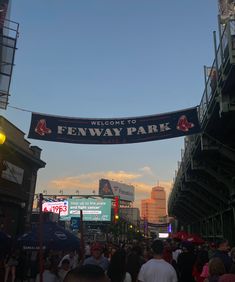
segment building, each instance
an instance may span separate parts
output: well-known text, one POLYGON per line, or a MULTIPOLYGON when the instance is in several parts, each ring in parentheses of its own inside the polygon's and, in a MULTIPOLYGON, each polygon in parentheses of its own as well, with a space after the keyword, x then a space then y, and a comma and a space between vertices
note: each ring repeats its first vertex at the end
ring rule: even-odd
POLYGON ((136 226, 139 226, 140 222, 140 212, 138 208, 120 208, 119 214, 121 219, 123 219, 132 224, 136 226))
POLYGON ((17 48, 17 39, 19 35, 19 24, 15 22, 10 20, 10 8, 11 0, 0 0, 0 109, 7 109, 8 102, 10 94, 10 85, 11 83, 14 64, 15 52, 17 48))
POLYGON ((31 219, 32 207, 36 183, 38 169, 45 167, 45 162, 42 161, 40 157, 41 153, 41 149, 36 146, 31 146, 29 142, 24 139, 24 133, 3 117, 0 115, 0 127, 6 136, 6 140, 0 147, 0 229, 14 236, 23 232, 29 227, 31 219))
POLYGON ((147 221, 147 222, 154 223, 160 223, 165 222, 166 216, 166 193, 163 187, 157 186, 152 188, 151 197, 152 198, 141 200, 141 217, 147 221))

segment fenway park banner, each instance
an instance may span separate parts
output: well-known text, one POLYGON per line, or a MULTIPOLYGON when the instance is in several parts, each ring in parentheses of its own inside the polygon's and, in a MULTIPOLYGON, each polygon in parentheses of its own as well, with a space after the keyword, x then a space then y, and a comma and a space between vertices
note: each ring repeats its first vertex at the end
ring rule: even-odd
POLYGON ((30 138, 48 141, 87 144, 119 144, 143 142, 165 139, 198 133, 200 129, 197 112, 197 107, 174 112, 156 115, 126 118, 98 119, 73 118, 32 113, 30 129, 28 137, 30 138))

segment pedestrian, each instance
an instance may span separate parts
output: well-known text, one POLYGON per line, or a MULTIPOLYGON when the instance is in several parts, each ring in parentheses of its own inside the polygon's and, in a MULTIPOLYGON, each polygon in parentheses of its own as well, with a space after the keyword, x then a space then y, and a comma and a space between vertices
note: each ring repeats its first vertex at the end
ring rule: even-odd
POLYGON ((76 256, 74 251, 71 251, 63 257, 60 261, 58 265, 59 269, 61 267, 62 263, 64 260, 65 259, 69 260, 69 266, 70 270, 76 267, 78 263, 78 261, 76 261, 76 256))
POLYGON ((213 258, 218 257, 216 258, 220 258, 223 263, 225 267, 226 272, 228 273, 230 271, 232 264, 232 258, 228 255, 230 247, 229 248, 229 243, 227 239, 219 239, 217 242, 217 249, 214 254, 213 257, 213 258))
POLYGON ((225 267, 221 259, 217 257, 215 257, 210 260, 208 265, 209 269, 209 274, 208 278, 205 279, 204 282, 218 282, 220 277, 221 276, 226 273, 225 267))
MULTIPOLYGON (((44 270, 42 274, 43 282, 60 282, 58 277, 55 272, 55 268, 54 270, 52 263, 51 262, 47 260, 46 262, 45 260, 44 266, 44 270)), ((35 282, 40 282, 40 273, 38 273, 36 277, 36 278, 35 282)))
POLYGON ((70 268, 70 261, 68 259, 64 259, 61 264, 61 267, 59 268, 58 275, 61 282, 63 282, 66 275, 69 272, 70 268))
POLYGON ((204 282, 205 277, 203 276, 202 275, 202 271, 205 264, 208 263, 209 260, 208 255, 208 251, 206 250, 200 250, 197 255, 195 263, 193 267, 193 273, 192 273, 195 280, 195 282, 204 282))
POLYGON ((177 282, 177 275, 175 270, 172 265, 167 262, 163 259, 164 243, 160 240, 155 240, 152 245, 153 254, 153 258, 148 261, 144 264, 142 266, 139 273, 138 277, 138 281, 145 282, 177 282))
POLYGON ((86 264, 69 271, 65 277, 64 282, 108 282, 109 280, 106 275, 104 271, 100 266, 92 264, 86 264))
POLYGON ((11 281, 14 282, 16 277, 16 268, 18 264, 18 259, 16 251, 12 251, 9 255, 8 254, 5 260, 5 273, 4 282, 10 281, 8 279, 9 273, 11 276, 11 281))
POLYGON ((177 262, 177 264, 179 272, 179 281, 182 282, 194 282, 194 279, 192 274, 193 272, 193 268, 195 261, 196 257, 194 253, 194 246, 189 242, 185 242, 182 244, 182 248, 183 252, 179 254, 177 262))
POLYGON ((126 251, 123 249, 118 249, 113 255, 111 258, 107 273, 108 277, 109 277, 111 282, 132 282, 131 276, 130 273, 127 272, 126 265, 126 251))
POLYGON ((102 246, 98 243, 95 243, 91 248, 91 256, 85 259, 83 264, 86 265, 86 264, 90 264, 97 265, 103 268, 104 271, 108 271, 109 261, 106 257, 103 256, 103 250, 102 246))
POLYGON ((143 256, 142 255, 142 251, 141 247, 136 245, 136 246, 133 247, 131 251, 127 256, 127 263, 126 261, 127 268, 127 272, 129 272, 132 278, 132 281, 135 282, 137 281, 138 274, 140 269, 142 265, 146 262, 143 256))

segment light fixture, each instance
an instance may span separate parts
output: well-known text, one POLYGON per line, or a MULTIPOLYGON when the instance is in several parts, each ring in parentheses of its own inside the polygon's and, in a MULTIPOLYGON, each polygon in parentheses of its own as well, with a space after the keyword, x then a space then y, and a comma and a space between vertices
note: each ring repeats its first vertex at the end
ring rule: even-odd
POLYGON ((6 139, 6 135, 1 127, 0 128, 0 145, 4 144, 4 143, 6 139))

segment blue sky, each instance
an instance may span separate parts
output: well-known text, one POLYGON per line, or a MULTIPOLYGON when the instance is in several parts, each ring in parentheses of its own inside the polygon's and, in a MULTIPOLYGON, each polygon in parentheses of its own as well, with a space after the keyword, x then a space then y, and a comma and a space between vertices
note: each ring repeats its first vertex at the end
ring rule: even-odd
MULTIPOLYGON (((38 112, 66 116, 96 118, 131 117, 169 112, 191 107, 199 104, 204 88, 203 65, 210 66, 214 58, 213 37, 213 30, 217 30, 217 0, 191 0, 171 1, 149 0, 33 0, 13 1, 11 7, 11 19, 20 23, 20 31, 11 87, 10 105, 38 112)), ((40 170, 38 174, 37 191, 47 190, 54 193, 62 189, 66 192, 73 193, 77 190, 82 194, 90 193, 98 188, 98 178, 105 177, 136 185, 136 199, 148 197, 151 189, 158 182, 169 191, 183 144, 183 137, 168 140, 126 145, 89 145, 67 144, 29 140, 32 144, 42 148, 42 159, 47 163, 46 168, 40 170)), ((29 129, 31 114, 8 107, 6 111, 1 110, 0 114, 4 116, 27 134, 29 129)))

